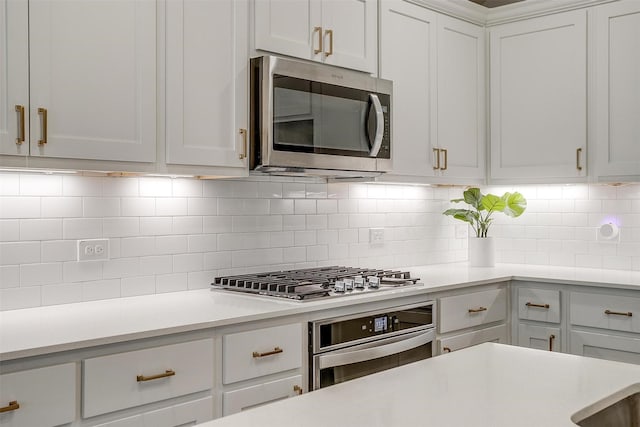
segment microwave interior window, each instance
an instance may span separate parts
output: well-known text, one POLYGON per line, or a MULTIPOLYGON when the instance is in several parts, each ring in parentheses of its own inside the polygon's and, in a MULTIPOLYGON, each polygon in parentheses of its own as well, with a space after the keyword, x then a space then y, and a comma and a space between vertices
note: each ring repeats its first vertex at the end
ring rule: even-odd
POLYGON ((273 107, 274 115, 273 122, 274 150, 368 157, 371 149, 369 131, 367 124, 370 109, 368 93, 354 89, 274 74, 273 107))

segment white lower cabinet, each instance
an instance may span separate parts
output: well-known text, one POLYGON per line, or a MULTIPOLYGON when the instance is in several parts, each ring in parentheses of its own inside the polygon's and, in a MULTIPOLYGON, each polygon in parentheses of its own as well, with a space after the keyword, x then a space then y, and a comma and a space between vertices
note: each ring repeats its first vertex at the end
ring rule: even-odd
POLYGON ((193 393, 213 389, 213 339, 201 340, 86 359, 83 363, 83 403, 82 414, 85 418, 193 393))
POLYGON ((204 398, 185 403, 178 404, 157 410, 97 425, 96 427, 183 427, 192 426, 213 419, 213 397, 204 398))
POLYGON ((76 363, 68 363, 66 364, 0 375, 0 425, 4 427, 41 427, 56 426, 69 423, 75 419, 76 411, 76 363))
POLYGON ((291 377, 280 379, 235 390, 223 393, 223 416, 228 415, 259 406, 301 394, 303 390, 302 385, 302 375, 297 375, 291 377))
POLYGON ((622 362, 640 364, 640 337, 618 336, 609 334, 580 331, 571 331, 571 353, 583 356, 591 357, 622 362))
POLYGON ((561 331, 560 327, 556 326, 536 325, 524 323, 520 323, 518 326, 518 345, 520 346, 543 350, 558 352, 562 352, 561 337, 561 331))
POLYGON ((483 329, 477 331, 473 331, 445 338, 438 340, 438 354, 447 353, 475 345, 487 342, 492 342, 504 344, 508 344, 508 329, 506 324, 483 329))

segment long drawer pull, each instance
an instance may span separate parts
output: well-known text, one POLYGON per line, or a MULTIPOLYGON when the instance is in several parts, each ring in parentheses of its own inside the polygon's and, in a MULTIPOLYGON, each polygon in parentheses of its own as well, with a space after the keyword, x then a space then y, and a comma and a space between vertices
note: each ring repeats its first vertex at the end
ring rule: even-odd
POLYGON ((47 122, 47 109, 43 108, 38 108, 38 113, 41 117, 41 132, 42 138, 38 141, 38 145, 42 146, 47 144, 48 133, 47 122))
POLYGON ((10 401, 8 406, 7 406, 0 408, 0 413, 14 411, 20 408, 20 406, 18 402, 16 401, 10 401))
POLYGON ((168 369, 170 370, 167 370, 163 373, 150 376, 138 375, 136 378, 138 383, 139 382, 145 382, 168 377, 176 375, 175 371, 168 369))
POLYGON ((607 309, 607 310, 604 311, 605 314, 610 315, 618 315, 623 316, 632 317, 633 313, 631 312, 618 312, 607 309))
POLYGON ((293 388, 294 392, 298 395, 304 394, 303 393, 303 389, 298 385, 294 385, 293 388))
POLYGON ((477 313, 485 311, 487 311, 487 308, 485 307, 480 307, 476 309, 468 309, 468 312, 471 313, 477 313))
POLYGON ((15 105, 15 110, 18 114, 18 134, 16 140, 16 145, 22 145, 25 140, 25 109, 23 105, 15 105))
POLYGON ((550 305, 548 304, 540 304, 528 302, 525 305, 528 307, 534 307, 548 309, 550 308, 550 305))
POLYGON ((549 337, 549 351, 553 351, 553 340, 556 338, 554 334, 551 334, 549 337))
POLYGON ((451 348, 445 346, 444 348, 443 346, 443 352, 446 353, 450 353, 452 351, 451 348))
POLYGON ((253 358, 259 358, 273 355, 281 353, 283 353, 283 349, 279 347, 275 347, 274 350, 267 352, 262 353, 253 351, 255 352, 252 353, 253 358))

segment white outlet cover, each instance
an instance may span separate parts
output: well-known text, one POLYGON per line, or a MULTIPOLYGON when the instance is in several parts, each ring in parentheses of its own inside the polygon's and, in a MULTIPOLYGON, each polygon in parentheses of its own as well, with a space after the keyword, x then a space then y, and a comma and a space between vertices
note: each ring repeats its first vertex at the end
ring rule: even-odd
POLYGON ((88 240, 77 240, 77 261, 103 261, 109 259, 109 239, 92 239, 88 240))

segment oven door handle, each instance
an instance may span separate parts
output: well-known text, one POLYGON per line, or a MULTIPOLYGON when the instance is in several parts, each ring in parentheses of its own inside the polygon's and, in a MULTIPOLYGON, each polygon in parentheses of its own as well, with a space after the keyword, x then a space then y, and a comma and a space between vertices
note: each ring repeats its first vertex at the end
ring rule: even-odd
POLYGON ((395 337, 391 343, 379 345, 363 349, 337 353, 330 353, 318 356, 318 363, 319 369, 322 369, 362 362, 379 358, 407 351, 434 341, 435 335, 435 331, 431 329, 427 331, 409 338, 405 336, 395 337))
POLYGON ((370 142, 371 144, 371 149, 369 153, 369 157, 377 157, 378 154, 381 148, 384 134, 384 116, 381 103, 377 94, 368 94, 371 102, 369 120, 373 117, 375 117, 375 135, 370 142))

